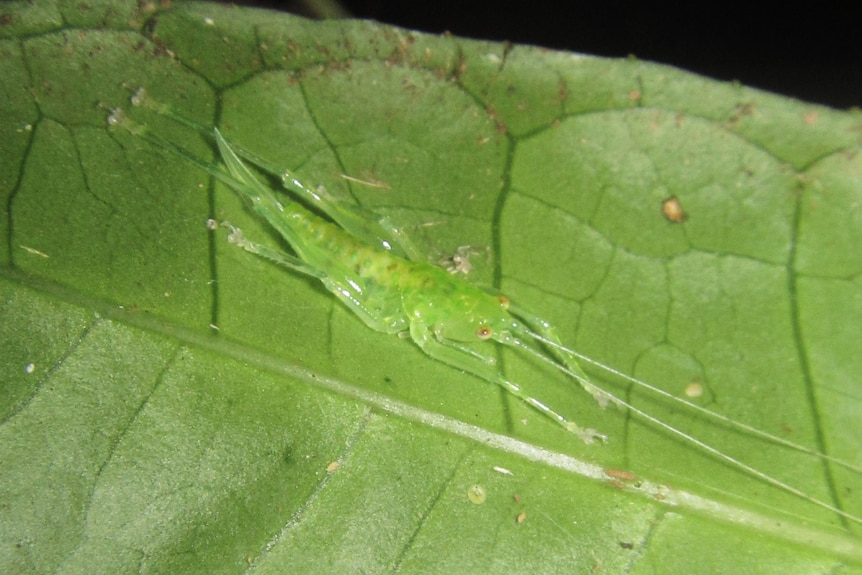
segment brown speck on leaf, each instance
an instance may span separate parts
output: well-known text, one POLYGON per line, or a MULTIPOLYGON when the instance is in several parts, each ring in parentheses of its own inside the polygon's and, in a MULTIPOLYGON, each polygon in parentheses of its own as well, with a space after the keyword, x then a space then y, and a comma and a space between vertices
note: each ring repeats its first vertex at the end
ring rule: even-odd
POLYGON ((744 102, 737 105, 733 113, 728 120, 728 124, 732 126, 738 124, 741 119, 746 116, 753 116, 755 112, 755 105, 750 102, 744 102))
POLYGON ((604 472, 609 477, 626 481, 634 481, 638 478, 632 473, 627 471, 614 469, 605 469, 604 472))
POLYGON ((682 207, 679 199, 673 196, 663 201, 662 206, 662 211, 665 218, 672 223, 680 223, 686 220, 687 216, 682 207))
POLYGON ((557 97, 560 102, 564 102, 568 100, 569 96, 569 92, 566 83, 561 80, 558 83, 557 97))

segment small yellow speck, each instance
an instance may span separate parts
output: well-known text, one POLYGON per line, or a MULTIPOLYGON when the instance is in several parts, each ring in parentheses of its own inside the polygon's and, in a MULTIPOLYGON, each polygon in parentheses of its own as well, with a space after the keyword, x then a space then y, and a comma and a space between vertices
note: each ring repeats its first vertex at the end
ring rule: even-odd
POLYGON ((704 389, 702 384, 698 382, 692 382, 687 385, 684 392, 687 397, 691 398, 695 398, 699 397, 703 395, 704 389))
POLYGON ((480 505, 486 501, 487 497, 487 493, 484 487, 478 484, 474 484, 468 488, 467 492, 467 496, 470 502, 476 505, 480 505))
POLYGON ((679 223, 684 221, 687 217, 678 198, 674 197, 671 197, 663 201, 662 208, 662 212, 667 220, 673 223, 679 223))

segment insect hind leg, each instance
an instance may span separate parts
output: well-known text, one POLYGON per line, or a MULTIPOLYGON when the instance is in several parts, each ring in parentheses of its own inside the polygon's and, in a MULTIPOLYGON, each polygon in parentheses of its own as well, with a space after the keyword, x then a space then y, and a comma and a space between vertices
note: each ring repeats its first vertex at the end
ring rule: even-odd
POLYGON ((409 237, 386 216, 369 209, 334 197, 322 190, 311 191, 305 183, 300 186, 300 182, 285 172, 282 177, 285 188, 303 197, 306 203, 313 205, 353 236, 369 244, 413 261, 426 261, 427 259, 409 237), (290 185, 286 182, 290 178, 290 185))
POLYGON ((210 229, 214 230, 220 227, 228 229, 229 233, 227 237, 228 242, 256 255, 274 262, 306 275, 321 279, 326 276, 323 272, 296 257, 259 243, 251 241, 245 237, 240 229, 232 225, 228 222, 217 222, 214 220, 208 220, 207 224, 210 229))
POLYGON ((194 130, 206 138, 215 141, 224 155, 227 148, 230 156, 240 158, 281 180, 283 188, 300 199, 306 204, 319 210, 352 235, 370 244, 414 261, 426 261, 422 251, 413 244, 409 237, 386 216, 369 209, 342 200, 330 195, 321 188, 312 187, 304 182, 290 171, 267 160, 249 150, 228 141, 210 127, 204 126, 174 111, 172 107, 151 97, 144 88, 137 88, 130 99, 133 106, 146 108, 194 130))

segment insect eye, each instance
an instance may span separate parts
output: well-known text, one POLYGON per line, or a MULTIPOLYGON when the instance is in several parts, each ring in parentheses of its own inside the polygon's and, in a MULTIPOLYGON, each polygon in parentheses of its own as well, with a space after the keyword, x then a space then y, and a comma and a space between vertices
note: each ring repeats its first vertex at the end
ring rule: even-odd
POLYGON ((503 295, 499 295, 498 298, 500 305, 504 310, 509 308, 510 302, 510 301, 507 297, 503 295))
POLYGON ((480 326, 477 330, 476 334, 478 338, 482 340, 486 340, 490 338, 492 334, 492 329, 488 326, 480 326))

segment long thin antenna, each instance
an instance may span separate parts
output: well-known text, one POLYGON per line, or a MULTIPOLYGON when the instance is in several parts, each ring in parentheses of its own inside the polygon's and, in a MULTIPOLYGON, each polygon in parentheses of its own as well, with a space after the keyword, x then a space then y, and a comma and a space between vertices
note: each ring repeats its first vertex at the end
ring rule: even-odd
POLYGON ((703 415, 721 422, 727 425, 747 432, 766 440, 836 464, 858 473, 862 473, 862 467, 847 461, 818 451, 775 435, 711 410, 670 393, 653 385, 629 375, 580 353, 570 349, 539 334, 527 330, 528 334, 535 339, 562 352, 569 354, 574 357, 657 395, 682 405, 703 415))
MULTIPOLYGON (((861 518, 814 497, 787 483, 783 482, 748 464, 729 455, 693 436, 641 410, 612 393, 605 390, 600 390, 610 402, 626 409, 641 418, 701 449, 705 452, 769 484, 856 523, 862 524, 861 518)), ((609 371, 660 395, 669 397, 729 424, 734 424, 743 429, 757 431, 758 436, 801 451, 833 461, 833 458, 740 423, 675 397, 651 385, 621 373, 598 362, 589 359, 589 363, 605 368, 609 371)), ((542 361, 549 364, 586 386, 595 387, 594 383, 575 371, 548 357, 516 338, 511 338, 510 343, 542 361)), ((524 329, 525 334, 561 351, 572 352, 560 344, 530 330, 524 329)), ((571 353, 576 357, 587 360, 580 354, 571 353)), ((854 469, 853 465, 847 464, 847 468, 854 469)), ((839 460, 834 460, 835 463, 845 464, 839 460)))

